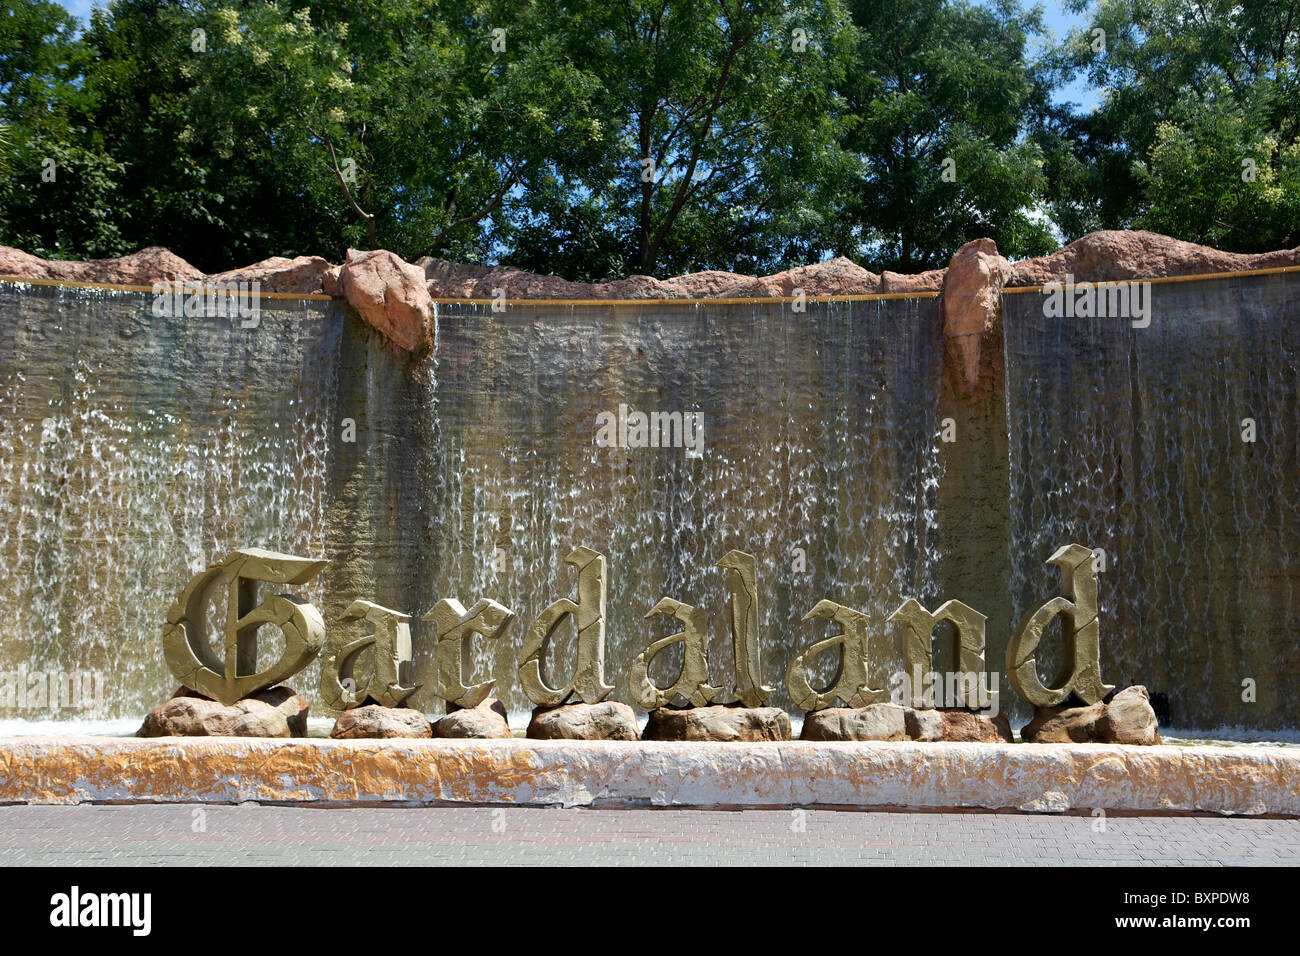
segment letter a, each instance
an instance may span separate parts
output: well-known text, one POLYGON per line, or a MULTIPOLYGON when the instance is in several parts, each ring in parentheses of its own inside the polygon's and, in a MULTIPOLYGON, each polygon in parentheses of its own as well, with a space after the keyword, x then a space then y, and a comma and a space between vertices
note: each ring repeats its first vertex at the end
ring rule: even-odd
POLYGON ((707 658, 708 626, 707 612, 666 597, 661 599, 644 617, 648 619, 658 615, 671 615, 684 623, 685 630, 654 641, 631 664, 628 686, 632 697, 640 706, 650 710, 665 706, 677 696, 685 698, 694 706, 705 706, 713 702, 722 691, 708 683, 709 671, 707 658), (648 669, 651 660, 661 651, 677 641, 683 644, 683 665, 677 681, 668 689, 661 689, 649 678, 648 669))
POLYGON ((868 615, 828 600, 822 600, 803 617, 804 622, 816 617, 839 623, 842 629, 841 634, 814 643, 792 661, 787 673, 787 688, 794 703, 806 712, 831 707, 838 697, 850 707, 859 708, 881 700, 887 695, 887 691, 870 689, 867 682, 867 637, 868 615), (820 692, 813 688, 809 678, 807 662, 825 652, 838 650, 839 664, 830 686, 820 692))

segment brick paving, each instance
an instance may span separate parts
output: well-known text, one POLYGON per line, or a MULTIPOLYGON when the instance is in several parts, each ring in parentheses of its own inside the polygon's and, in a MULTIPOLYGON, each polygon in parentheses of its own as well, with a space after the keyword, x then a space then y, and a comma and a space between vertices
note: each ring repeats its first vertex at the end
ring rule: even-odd
POLYGON ((467 808, 330 808, 169 805, 123 806, 0 806, 0 865, 430 865, 518 864, 887 865, 1205 865, 1300 864, 1300 820, 1205 817, 1053 815, 766 810, 467 808))

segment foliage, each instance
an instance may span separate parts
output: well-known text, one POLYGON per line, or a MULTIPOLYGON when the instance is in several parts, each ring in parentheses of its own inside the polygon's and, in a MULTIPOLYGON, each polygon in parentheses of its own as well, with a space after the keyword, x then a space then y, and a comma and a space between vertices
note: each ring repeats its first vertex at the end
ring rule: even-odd
POLYGON ((765 273, 843 253, 876 270, 914 271, 943 265, 963 241, 990 235, 1011 258, 1040 254, 1095 228, 1143 228, 1248 252, 1300 243, 1300 0, 1072 0, 1089 25, 1033 59, 1030 52, 1045 36, 1040 13, 1008 0, 622 0, 302 0, 111 0, 84 28, 50 0, 1 0, 0 25, 0 241, 51 257, 107 256, 162 244, 210 272, 276 255, 319 254, 338 261, 349 247, 387 247, 403 256, 501 262, 582 280, 712 269, 765 273), (1103 93, 1095 112, 1053 101, 1055 90, 1081 76, 1103 93))

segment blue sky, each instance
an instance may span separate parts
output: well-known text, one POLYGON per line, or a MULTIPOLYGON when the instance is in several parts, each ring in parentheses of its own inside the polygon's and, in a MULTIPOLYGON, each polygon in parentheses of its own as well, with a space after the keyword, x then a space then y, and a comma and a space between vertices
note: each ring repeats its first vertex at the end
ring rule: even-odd
MULTIPOLYGON (((1055 34, 1058 39, 1063 37, 1072 29, 1083 24, 1086 18, 1067 12, 1060 0, 1038 0, 1043 3, 1046 24, 1055 34)), ((1059 91, 1057 97, 1058 101, 1070 101, 1080 104, 1086 108, 1096 106, 1098 96, 1082 80, 1074 84, 1059 91)), ((93 0, 59 0, 62 6, 84 22, 88 19, 91 9, 100 4, 93 0)), ((1032 0, 1021 0, 1027 6, 1032 5, 1032 0)), ((980 3, 984 0, 973 0, 980 3)))

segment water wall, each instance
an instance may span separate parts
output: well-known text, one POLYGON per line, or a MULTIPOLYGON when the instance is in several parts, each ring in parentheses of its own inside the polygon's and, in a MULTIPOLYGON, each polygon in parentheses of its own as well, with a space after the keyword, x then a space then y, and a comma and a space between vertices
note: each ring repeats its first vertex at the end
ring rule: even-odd
MULTIPOLYGON (((608 556, 607 674, 623 701, 631 659, 673 625, 642 617, 665 594, 709 610, 714 683, 731 683, 725 573, 712 566, 733 547, 757 556, 765 681, 778 689, 769 702, 793 710, 783 683, 789 660, 830 626, 799 620, 823 596, 870 613, 881 687, 901 657, 901 634, 884 619, 908 596, 931 607, 956 597, 989 615, 989 667, 1000 671, 1009 629, 1025 610, 1056 594, 1059 580, 1044 559, 1068 540, 1106 549, 1108 563, 1101 579, 1103 676, 1168 695, 1172 724, 1189 728, 1239 725, 1263 731, 1300 726, 1291 697, 1300 655, 1282 630, 1295 608, 1297 366, 1293 275, 1155 285, 1152 323, 1045 318, 1040 292, 1004 295, 1002 324, 985 336, 979 388, 962 382, 933 296, 810 304, 799 314, 787 303, 660 302, 610 305, 438 306, 435 351, 420 361, 399 352, 339 302, 265 298, 255 328, 224 316, 155 317, 151 294, 0 283, 0 671, 101 672, 107 680, 96 711, 0 712, 0 716, 138 718, 175 688, 160 651, 159 628, 169 604, 191 575, 235 547, 252 545, 329 558, 329 569, 299 593, 321 605, 333 640, 361 634, 338 618, 357 596, 412 613, 418 680, 432 686, 432 623, 419 620, 442 597, 499 599, 519 615, 498 643, 473 640, 474 679, 497 678, 497 693, 514 713, 529 709, 514 673, 524 633, 539 611, 574 588, 564 557, 581 544, 608 556), (627 412, 696 414, 703 444, 615 448, 597 443, 599 414, 627 412), (1258 701, 1241 703, 1242 679, 1257 680, 1258 701), (1241 441, 1241 419, 1257 420, 1256 442, 1241 441), (950 418, 957 440, 940 437, 950 418)), ((561 678, 573 665, 573 628, 563 628, 548 667, 561 678)), ((320 714, 315 663, 292 682, 320 714)), ((680 659, 665 651, 651 675, 668 684, 680 659)), ((426 686, 412 701, 431 712, 442 709, 426 686)), ((941 627, 935 642, 941 668, 951 652, 941 627)), ((1004 684, 1003 707, 1025 716, 1004 684)))
POLYGON ((1010 475, 1011 595, 1017 609, 1029 608, 1056 576, 1041 563, 1061 541, 1077 540, 1105 551, 1101 590, 1103 677, 1121 686, 1137 681, 1168 697, 1169 721, 1176 727, 1295 727, 1300 713, 1293 690, 1300 685, 1300 650, 1292 626, 1300 607, 1300 411, 1300 276, 1290 273, 1151 284, 1150 325, 1124 317, 1046 318, 1042 292, 1011 293, 1003 298, 1010 475))

